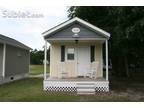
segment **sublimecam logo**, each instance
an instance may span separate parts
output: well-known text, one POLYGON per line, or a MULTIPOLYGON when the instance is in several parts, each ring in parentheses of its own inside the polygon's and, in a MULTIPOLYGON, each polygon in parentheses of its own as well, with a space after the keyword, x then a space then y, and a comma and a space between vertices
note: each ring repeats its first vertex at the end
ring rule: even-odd
POLYGON ((29 11, 20 11, 6 10, 1 10, 2 17, 5 18, 42 18, 45 16, 43 14, 33 13, 29 11))

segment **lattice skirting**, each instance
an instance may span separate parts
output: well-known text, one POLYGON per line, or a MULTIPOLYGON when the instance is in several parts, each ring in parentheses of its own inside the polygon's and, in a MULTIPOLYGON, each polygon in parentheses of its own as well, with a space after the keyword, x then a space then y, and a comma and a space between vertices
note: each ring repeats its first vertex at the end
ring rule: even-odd
MULTIPOLYGON (((42 86, 44 86, 44 90, 47 91, 57 91, 72 92, 77 92, 77 83, 80 83, 78 82, 65 82, 59 81, 61 82, 51 81, 44 81, 44 85, 42 86)), ((103 81, 101 82, 94 82, 95 93, 96 92, 109 92, 109 82, 107 81, 103 81)))
POLYGON ((109 82, 107 81, 105 82, 96 82, 95 85, 95 91, 98 92, 109 92, 109 82))
POLYGON ((76 92, 76 87, 46 87, 46 91, 58 91, 71 92, 76 92))
POLYGON ((95 87, 95 92, 109 92, 109 87, 95 87))

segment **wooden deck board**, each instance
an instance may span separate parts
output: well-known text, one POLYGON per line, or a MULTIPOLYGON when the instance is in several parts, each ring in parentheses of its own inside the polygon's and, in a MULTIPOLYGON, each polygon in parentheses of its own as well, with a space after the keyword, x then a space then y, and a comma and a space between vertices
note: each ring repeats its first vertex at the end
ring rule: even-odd
POLYGON ((106 79, 104 78, 99 78, 95 79, 89 78, 62 78, 64 79, 56 78, 48 78, 44 81, 106 81, 106 79))

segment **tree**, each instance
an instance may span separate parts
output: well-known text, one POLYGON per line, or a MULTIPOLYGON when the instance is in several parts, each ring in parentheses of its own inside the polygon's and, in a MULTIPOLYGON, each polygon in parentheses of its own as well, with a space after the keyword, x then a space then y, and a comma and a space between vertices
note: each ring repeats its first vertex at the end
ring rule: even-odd
POLYGON ((113 68, 114 72, 114 75, 131 77, 130 76, 129 67, 132 65, 130 64, 134 64, 135 68, 140 66, 141 64, 141 69, 144 62, 144 55, 142 54, 144 50, 144 13, 144 8, 142 7, 79 7, 71 6, 68 11, 69 13, 68 17, 71 18, 77 16, 107 31, 111 33, 111 37, 109 41, 109 57, 112 61, 113 68))
MULTIPOLYGON (((38 65, 39 64, 43 64, 44 56, 44 51, 40 50, 39 51, 36 49, 35 49, 31 51, 30 54, 30 63, 33 64, 38 65)), ((50 60, 50 47, 47 52, 47 58, 49 62, 50 60)))

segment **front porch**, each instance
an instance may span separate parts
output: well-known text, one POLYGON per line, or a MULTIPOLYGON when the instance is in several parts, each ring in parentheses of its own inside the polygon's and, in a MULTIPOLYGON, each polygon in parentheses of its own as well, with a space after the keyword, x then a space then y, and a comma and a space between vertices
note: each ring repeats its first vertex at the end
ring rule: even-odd
POLYGON ((68 78, 62 79, 52 78, 48 78, 44 80, 43 85, 45 91, 58 91, 56 92, 60 91, 69 92, 74 92, 78 94, 95 94, 97 92, 108 92, 109 90, 109 81, 108 81, 104 78, 90 79, 92 78, 68 78))
POLYGON ((70 44, 70 42, 68 43, 69 44, 65 43, 66 50, 64 55, 66 55, 65 57, 65 61, 61 61, 61 52, 62 50, 60 49, 61 43, 53 43, 51 47, 51 54, 50 71, 50 75, 51 76, 47 77, 46 69, 47 63, 47 41, 45 41, 45 56, 44 73, 44 77, 43 86, 45 91, 58 91, 71 92, 75 92, 78 94, 94 94, 97 92, 108 92, 109 90, 108 71, 108 43, 106 39, 105 41, 106 56, 105 54, 106 68, 105 75, 104 77, 103 67, 102 63, 103 65, 102 50, 102 45, 104 42, 104 41, 95 41, 96 42, 92 44, 95 45, 95 54, 94 52, 95 58, 97 60, 90 62, 90 46, 92 43, 86 42, 83 44, 89 46, 87 47, 82 46, 82 41, 78 41, 80 42, 77 44, 74 43, 73 46, 75 52, 74 55, 75 60, 68 60, 67 55, 68 49, 69 47, 72 48, 72 47, 68 45, 70 44), (100 49, 101 49, 101 50, 97 50, 100 49), (57 59, 52 59, 55 58, 57 59), (82 64, 84 65, 79 65, 82 64), (81 63, 80 61, 81 59, 81 63), (87 62, 88 60, 88 64, 87 62))
POLYGON ((94 56, 96 60, 95 60, 91 62, 90 59, 90 46, 92 43, 86 42, 83 44, 89 46, 87 47, 81 47, 83 43, 82 42, 84 41, 79 41, 78 45, 74 43, 73 46, 75 50, 74 57, 76 59, 68 61, 67 56, 68 49, 69 47, 71 48, 73 47, 69 46, 70 42, 68 44, 66 43, 64 44, 66 48, 65 47, 66 50, 64 55, 66 55, 65 57, 65 61, 60 61, 61 55, 60 57, 61 53, 62 50, 60 49, 61 43, 53 43, 51 47, 51 54, 50 71, 50 75, 48 78, 47 75, 46 69, 47 63, 46 64, 47 58, 47 41, 45 41, 45 56, 44 73, 44 77, 43 86, 45 91, 58 91, 71 92, 75 92, 78 94, 94 94, 97 92, 108 92, 109 90, 108 71, 108 43, 106 39, 105 42, 105 52, 106 69, 105 74, 104 76, 103 67, 102 48, 102 43, 103 45, 104 41, 96 41, 92 44, 95 45, 95 51, 94 56), (87 63, 86 64, 86 59, 89 62, 87 63), (79 64, 84 64, 83 66, 79 64), (80 59, 81 61, 81 62, 79 61, 80 59), (79 49, 82 48, 84 49, 79 49))

